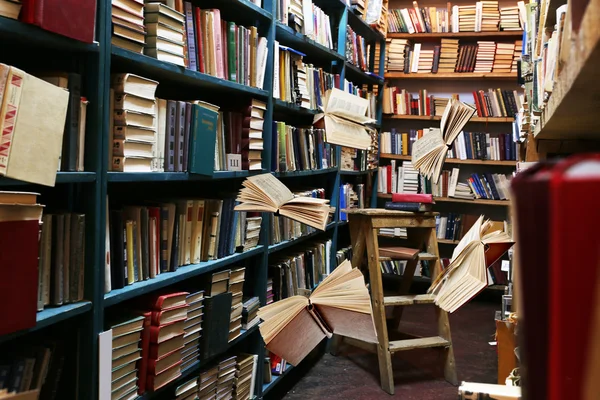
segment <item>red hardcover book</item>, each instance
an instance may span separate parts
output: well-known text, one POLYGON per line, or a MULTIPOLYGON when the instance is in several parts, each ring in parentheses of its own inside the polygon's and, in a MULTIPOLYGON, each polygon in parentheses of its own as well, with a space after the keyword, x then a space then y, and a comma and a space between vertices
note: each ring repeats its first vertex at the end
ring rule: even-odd
POLYGON ((20 16, 21 21, 39 26, 43 29, 87 43, 94 42, 96 17, 96 0, 22 0, 22 8, 20 16))
POLYGON ((480 103, 479 98, 476 91, 473 91, 473 96, 477 111, 477 116, 482 117, 484 116, 482 112, 481 104, 480 103))
POLYGON ((43 207, 36 205, 25 206, 3 205, 0 208, 0 319, 0 335, 2 335, 29 328, 34 327, 36 323, 37 301, 39 237, 39 223, 43 207))
POLYGON ((144 312, 144 318, 143 328, 141 336, 141 345, 142 349, 141 358, 137 363, 138 371, 138 395, 144 394, 146 387, 147 374, 150 349, 150 336, 151 316, 152 312, 144 312))
POLYGON ((434 203, 432 194, 422 194, 400 193, 393 193, 392 196, 392 202, 418 203, 423 203, 430 204, 434 203))
POLYGON ((187 304, 179 306, 173 307, 159 311, 152 311, 151 323, 155 326, 165 325, 171 323, 179 321, 183 321, 187 319, 187 304))
POLYGON ((175 293, 167 294, 159 296, 156 300, 152 302, 151 308, 156 311, 160 311, 180 306, 187 305, 186 298, 189 294, 188 292, 177 292, 175 293))
POLYGON ((204 63, 203 46, 204 46, 203 41, 203 31, 201 10, 198 6, 194 6, 195 31, 196 37, 196 44, 197 60, 198 72, 205 73, 204 63))

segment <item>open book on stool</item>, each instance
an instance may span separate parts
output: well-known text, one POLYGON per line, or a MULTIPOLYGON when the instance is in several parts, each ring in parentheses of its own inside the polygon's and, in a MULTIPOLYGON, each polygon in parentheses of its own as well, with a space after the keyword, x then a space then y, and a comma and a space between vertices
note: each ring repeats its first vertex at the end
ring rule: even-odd
POLYGON ((372 316, 371 301, 362 273, 357 269, 352 267, 350 262, 346 260, 335 269, 312 293, 308 298, 303 296, 294 296, 276 302, 260 309, 258 315, 264 321, 260 326, 260 331, 267 349, 286 360, 290 364, 297 365, 326 337, 330 337, 334 334, 376 344, 377 340, 372 316))

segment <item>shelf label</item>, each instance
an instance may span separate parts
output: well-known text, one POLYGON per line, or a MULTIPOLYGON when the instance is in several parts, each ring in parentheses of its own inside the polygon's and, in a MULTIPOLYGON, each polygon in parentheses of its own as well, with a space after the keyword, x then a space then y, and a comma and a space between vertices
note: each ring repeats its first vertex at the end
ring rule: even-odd
POLYGON ((241 154, 228 154, 226 155, 227 161, 227 170, 230 171, 240 171, 242 168, 242 163, 241 154))

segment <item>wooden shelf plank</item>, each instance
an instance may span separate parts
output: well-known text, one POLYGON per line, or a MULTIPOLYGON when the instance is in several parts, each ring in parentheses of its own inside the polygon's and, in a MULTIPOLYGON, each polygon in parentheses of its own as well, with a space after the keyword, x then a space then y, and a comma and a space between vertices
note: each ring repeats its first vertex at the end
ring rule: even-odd
POLYGON ((478 79, 507 79, 516 81, 517 77, 517 73, 443 73, 413 73, 407 74, 399 72, 389 72, 385 74, 385 79, 411 79, 434 80, 455 80, 469 79, 473 80, 478 79))
MULTIPOLYGON (((56 179, 56 184, 73 183, 79 183, 94 182, 96 179, 96 173, 92 172, 57 172, 56 179)), ((33 185, 33 183, 2 177, 0 177, 0 186, 33 185)))
MULTIPOLYGON (((455 164, 481 165, 497 166, 516 167, 517 161, 511 161, 489 160, 472 160, 470 159, 464 160, 447 158, 444 163, 455 164)), ((380 158, 385 159, 390 159, 403 160, 410 161, 412 157, 409 155, 400 155, 385 153, 380 154, 380 158)))
MULTIPOLYGON (((395 119, 404 120, 418 120, 437 121, 441 121, 441 116, 410 115, 383 115, 383 120, 391 120, 395 119)), ((512 117, 473 117, 467 122, 496 123, 512 123, 515 119, 512 117)))
POLYGON ((361 70, 361 69, 345 60, 346 74, 346 79, 353 82, 358 83, 381 85, 384 81, 383 77, 379 76, 374 73, 368 73, 361 70))
POLYGON ((523 31, 494 31, 492 32, 464 32, 452 33, 448 32, 444 33, 388 33, 385 38, 400 39, 415 39, 438 40, 444 38, 456 38, 479 39, 497 39, 501 40, 506 39, 520 39, 523 35, 523 31))
MULTIPOLYGON (((434 201, 437 202, 463 203, 470 204, 477 204, 493 206, 509 206, 510 202, 506 200, 493 200, 479 199, 469 200, 452 198, 434 197, 434 201)), ((377 196, 378 198, 387 199, 391 199, 393 194, 383 193, 378 193, 377 196)))
POLYGON ((262 385, 262 396, 264 397, 277 383, 281 381, 283 377, 289 373, 292 370, 293 366, 289 364, 288 364, 285 371, 280 375, 272 375, 272 377, 271 382, 262 385))

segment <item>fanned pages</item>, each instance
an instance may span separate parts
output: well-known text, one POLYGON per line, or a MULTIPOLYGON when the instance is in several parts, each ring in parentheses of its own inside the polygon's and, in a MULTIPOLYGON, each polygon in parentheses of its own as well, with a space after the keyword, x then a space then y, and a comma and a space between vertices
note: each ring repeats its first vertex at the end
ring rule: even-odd
POLYGON ((466 124, 476 112, 475 108, 458 100, 451 98, 449 103, 446 107, 442 117, 439 129, 430 129, 428 133, 416 141, 413 146, 412 155, 412 163, 415 169, 425 176, 433 179, 436 184, 439 180, 440 174, 449 148, 460 133, 466 124))
POLYGON ((310 297, 294 296, 278 301, 260 309, 258 314, 261 319, 260 331, 267 348, 293 365, 297 365, 311 351, 316 347, 321 340, 334 334, 353 338, 375 344, 377 340, 373 322, 370 297, 361 272, 357 269, 352 267, 350 262, 346 260, 331 273, 313 292, 310 297))
POLYGON ((279 214, 318 229, 325 230, 330 209, 329 204, 329 200, 309 197, 296 196, 280 181, 271 174, 268 173, 249 177, 243 183, 237 199, 240 204, 235 207, 235 211, 267 212, 278 213, 279 214))
POLYGON ((366 150, 371 146, 371 137, 367 129, 364 125, 370 123, 375 123, 376 121, 366 116, 367 111, 369 107, 369 101, 365 99, 335 88, 328 91, 324 101, 323 113, 319 114, 314 117, 314 125, 323 120, 324 126, 317 126, 326 130, 326 141, 329 143, 354 148, 366 150))
POLYGON ((488 285, 488 275, 487 268, 501 257, 514 243, 507 233, 492 229, 492 224, 489 220, 484 222, 482 215, 455 248, 450 264, 437 278, 430 287, 429 292, 435 294, 435 304, 447 312, 454 312, 465 304, 488 285))

